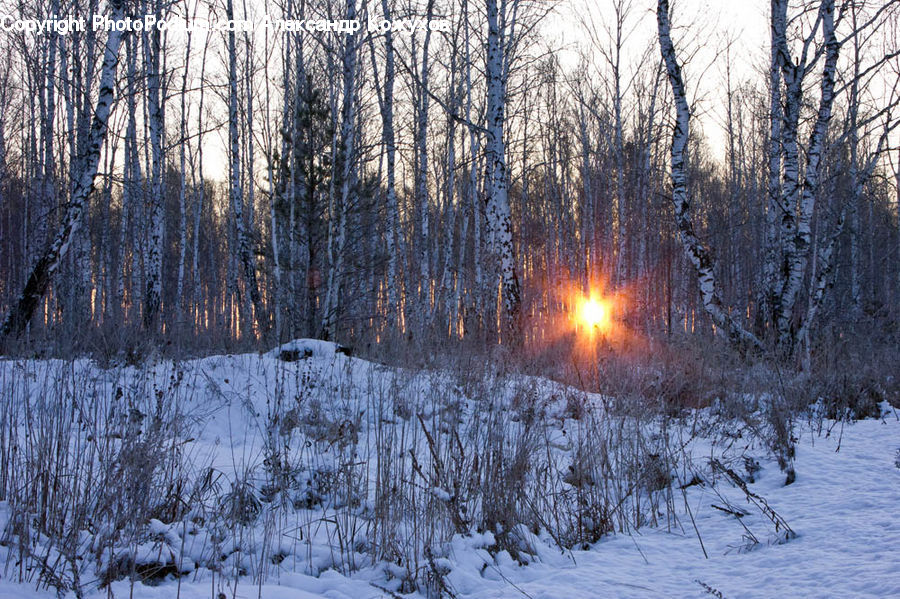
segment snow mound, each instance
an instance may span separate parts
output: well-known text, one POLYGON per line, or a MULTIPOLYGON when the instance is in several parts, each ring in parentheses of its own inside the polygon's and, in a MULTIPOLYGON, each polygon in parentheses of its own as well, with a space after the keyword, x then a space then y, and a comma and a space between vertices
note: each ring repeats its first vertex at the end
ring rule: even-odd
POLYGON ((319 358, 330 358, 338 354, 349 356, 353 353, 350 348, 331 342, 313 339, 296 339, 285 343, 270 351, 265 355, 287 362, 294 362, 300 360, 314 357, 319 358))

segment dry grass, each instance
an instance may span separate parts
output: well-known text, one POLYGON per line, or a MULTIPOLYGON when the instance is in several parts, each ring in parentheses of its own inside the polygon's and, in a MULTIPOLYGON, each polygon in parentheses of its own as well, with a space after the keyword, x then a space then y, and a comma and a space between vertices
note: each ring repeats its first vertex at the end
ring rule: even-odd
POLYGON ((232 470, 217 468, 191 448, 204 423, 203 403, 216 400, 220 381, 207 380, 195 362, 136 360, 136 367, 107 356, 90 368, 86 361, 8 360, 0 371, 0 505, 10 517, 1 537, 7 558, 4 576, 76 594, 117 579, 152 582, 168 577, 207 577, 224 592, 237 576, 262 583, 286 567, 315 574, 330 567, 345 573, 377 566, 393 581, 392 592, 422 591, 433 596, 450 596, 443 559, 454 536, 491 532, 493 553, 504 551, 523 563, 537 559, 536 542, 551 542, 564 549, 586 547, 608 534, 627 533, 644 526, 679 527, 684 516, 679 488, 694 483, 695 470, 682 449, 696 435, 731 435, 737 425, 767 447, 791 480, 795 423, 819 399, 817 418, 866 416, 894 389, 878 364, 849 373, 788 375, 764 360, 748 366, 727 352, 681 343, 638 354, 607 353, 590 362, 560 348, 525 361, 497 349, 490 352, 451 352, 411 369, 371 369, 368 381, 354 381, 349 370, 326 381, 308 360, 278 363, 274 377, 266 373, 264 398, 240 395, 237 402, 266 407, 252 423, 262 431, 262 444, 250 453, 231 452, 232 470), (571 388, 512 373, 550 371, 571 388), (712 406, 715 418, 700 420, 694 408, 712 406))

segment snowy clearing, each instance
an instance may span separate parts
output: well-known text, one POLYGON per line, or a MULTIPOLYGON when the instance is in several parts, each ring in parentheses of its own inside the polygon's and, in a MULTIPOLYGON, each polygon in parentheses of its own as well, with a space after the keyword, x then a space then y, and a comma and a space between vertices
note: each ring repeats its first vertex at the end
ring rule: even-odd
MULTIPOLYGON (((75 546, 77 581, 64 544, 31 530, 32 560, 22 565, 11 500, 0 503, 3 574, 0 597, 56 597, 38 563, 54 564, 60 592, 78 587, 86 597, 176 597, 353 598, 440 595, 478 599, 509 597, 900 597, 900 524, 894 514, 900 498, 900 418, 885 403, 883 418, 844 423, 811 419, 796 422, 795 482, 789 486, 770 452, 738 423, 716 418, 716 407, 670 420, 633 421, 610 414, 605 400, 541 379, 462 380, 447 373, 405 372, 349 357, 327 343, 298 341, 263 355, 219 356, 185 363, 103 370, 88 362, 0 362, 0 379, 12 400, 3 418, 23 417, 18 427, 24 444, 44 430, 27 419, 26 404, 55 415, 57 398, 68 398, 78 415, 66 433, 70 450, 97 464, 122 464, 124 452, 136 452, 152 441, 177 458, 159 470, 179 472, 156 482, 183 484, 184 509, 152 507, 136 513, 142 520, 112 531, 101 510, 111 510, 106 494, 161 493, 153 481, 135 490, 131 478, 109 479, 93 504, 60 494, 54 498, 68 517, 91 504, 95 518, 84 519, 75 546), (504 443, 534 442, 536 466, 519 481, 527 489, 491 531, 479 531, 493 500, 483 487, 494 484, 489 471, 463 489, 458 475, 487 468, 471 458, 493 429, 480 429, 485 414, 503 415, 504 443), (628 477, 632 453, 621 451, 603 467, 577 458, 615 427, 624 432, 604 453, 638 439, 652 449, 640 457, 653 460, 626 484, 609 476, 628 477), (591 519, 584 489, 597 489, 604 529, 591 519), (536 502, 544 494, 532 521, 519 502, 536 502), (382 495, 387 484, 401 497, 391 504, 382 495), (392 444, 405 448, 385 463, 385 450, 392 444), (293 469, 280 488, 273 487, 288 465, 293 469), (381 543, 406 543, 390 551, 381 543)), ((97 491, 78 467, 84 478, 84 497, 97 491)))

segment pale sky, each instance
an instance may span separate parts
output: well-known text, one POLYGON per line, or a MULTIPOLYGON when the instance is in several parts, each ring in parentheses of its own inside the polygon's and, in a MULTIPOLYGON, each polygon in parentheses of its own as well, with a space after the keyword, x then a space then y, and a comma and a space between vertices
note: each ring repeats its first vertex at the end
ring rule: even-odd
MULTIPOLYGON (((692 127, 702 129, 715 158, 724 161, 726 142, 724 122, 726 47, 731 39, 730 52, 733 85, 749 80, 760 86, 765 85, 764 75, 757 70, 767 68, 769 49, 769 0, 674 0, 674 37, 680 60, 693 56, 684 69, 689 98, 695 111, 692 127)), ((593 18, 600 30, 602 21, 611 22, 613 0, 557 0, 554 11, 543 21, 542 30, 550 48, 559 48, 563 65, 573 67, 578 63, 577 45, 588 41, 581 19, 593 18)), ((635 70, 642 56, 659 57, 656 20, 656 0, 632 0, 626 29, 629 33, 625 43, 624 79, 628 79, 635 70)), ((204 168, 206 177, 224 180, 227 172, 225 148, 225 128, 206 137, 204 168)), ((264 0, 250 0, 251 11, 259 15, 266 12, 264 0)), ((213 69, 222 64, 221 54, 208 57, 208 65, 213 69)), ((600 77, 596 72, 585 76, 600 77)))
MULTIPOLYGON (((725 59, 724 48, 731 39, 732 80, 734 85, 746 79, 759 80, 753 67, 768 63, 769 43, 768 15, 769 0, 675 0, 673 5, 676 48, 680 51, 680 59, 696 48, 696 56, 684 71, 691 101, 698 112, 692 125, 701 127, 716 157, 724 158, 725 139, 724 122, 725 59)), ((548 35, 558 35, 569 46, 563 53, 563 63, 573 65, 577 62, 576 44, 587 41, 579 19, 592 17, 598 25, 605 21, 612 24, 612 0, 564 0, 559 3, 557 13, 547 21, 548 35)), ((632 0, 626 27, 624 78, 629 78, 649 45, 654 61, 659 58, 655 0, 632 0)))
MULTIPOLYGON (((704 98, 696 107, 700 110, 694 125, 702 127, 716 157, 724 157, 725 137, 720 115, 722 91, 724 87, 724 56, 716 56, 722 50, 728 37, 732 38, 733 77, 737 80, 753 76, 752 64, 764 64, 768 51, 767 0, 676 0, 675 26, 681 28, 676 34, 676 39, 692 40, 693 47, 704 39, 704 47, 700 50, 694 63, 703 76, 688 84, 695 96, 704 98)), ((596 19, 602 19, 610 10, 611 0, 562 0, 557 3, 557 10, 546 19, 542 29, 549 38, 557 37, 553 45, 565 46, 562 52, 563 64, 574 65, 577 60, 574 44, 586 39, 578 15, 592 15, 596 19)), ((654 59, 658 55, 655 13, 656 0, 633 0, 629 18, 631 33, 626 42, 626 77, 648 45, 652 43, 654 59)), ((204 175, 219 180, 227 177, 227 160, 224 137, 227 131, 209 133, 205 140, 204 175)), ((257 13, 266 12, 262 1, 251 2, 257 13)))

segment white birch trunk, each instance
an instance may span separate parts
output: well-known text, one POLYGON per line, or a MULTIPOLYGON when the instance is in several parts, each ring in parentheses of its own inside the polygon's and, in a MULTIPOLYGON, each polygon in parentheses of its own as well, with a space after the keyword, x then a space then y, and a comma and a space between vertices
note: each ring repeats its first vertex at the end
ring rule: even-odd
MULTIPOLYGON (((93 188, 93 181, 97 171, 102 147, 106 139, 108 119, 114 99, 115 79, 119 48, 123 37, 123 32, 111 31, 105 47, 98 96, 84 153, 79 160, 81 166, 59 228, 52 242, 32 268, 22 291, 0 327, 0 336, 4 337, 22 332, 30 321, 38 304, 43 297, 52 278, 69 247, 73 235, 81 224, 87 198, 93 188)), ((122 19, 124 14, 124 4, 122 0, 110 0, 111 18, 122 19)))
MULTIPOLYGON (((423 46, 422 63, 419 81, 416 133, 416 147, 417 159, 415 193, 420 213, 419 249, 420 271, 420 307, 424 315, 430 312, 431 290, 431 283, 429 221, 430 201, 427 182, 428 176, 428 153, 427 148, 429 100, 429 65, 431 29, 427 27, 423 46)), ((428 0, 427 7, 426 22, 430 21, 435 0, 428 0)))
POLYGON ((162 295, 162 268, 165 227, 163 203, 163 197, 165 166, 165 157, 163 152, 164 118, 164 95, 162 91, 161 56, 162 52, 160 32, 155 29, 144 37, 146 61, 149 69, 147 78, 148 122, 152 162, 150 174, 149 218, 149 237, 147 249, 147 269, 143 321, 145 329, 153 333, 159 332, 159 319, 162 295))
MULTIPOLYGON (((341 299, 340 292, 342 283, 344 254, 346 247, 346 213, 352 199, 356 156, 355 122, 356 118, 356 99, 357 45, 352 36, 347 36, 343 42, 342 59, 342 71, 343 93, 341 113, 339 148, 340 186, 339 195, 336 199, 333 216, 337 221, 333 230, 333 237, 329 245, 330 253, 330 263, 321 331, 324 340, 333 340, 336 335, 337 317, 341 299)), ((345 18, 352 21, 356 18, 356 0, 347 0, 345 18)))
MULTIPOLYGON (((250 242, 244 221, 243 208, 244 201, 241 183, 241 163, 240 136, 238 128, 238 118, 239 114, 238 101, 237 63, 235 33, 232 29, 228 34, 229 80, 229 134, 230 156, 230 174, 229 193, 235 228, 238 257, 243 273, 259 334, 263 335, 267 331, 266 318, 260 297, 254 261, 251 253, 250 242)), ((228 0, 226 7, 226 19, 233 19, 233 1, 228 0)))
POLYGON ((658 32, 662 56, 665 62, 669 80, 673 93, 677 113, 672 142, 671 162, 672 199, 676 223, 685 254, 696 270, 702 302, 716 327, 723 330, 732 343, 739 346, 761 347, 760 341, 751 333, 742 327, 728 312, 721 303, 714 272, 714 265, 707 249, 694 233, 687 190, 684 154, 689 136, 690 111, 685 92, 685 88, 670 33, 669 5, 668 0, 658 0, 657 12, 658 32))
POLYGON ((488 41, 486 70, 487 86, 487 104, 486 117, 487 141, 486 148, 488 195, 486 218, 492 251, 499 264, 506 325, 515 336, 520 307, 520 294, 513 241, 511 213, 508 195, 508 178, 504 132, 505 118, 506 82, 507 72, 505 67, 503 31, 501 26, 497 0, 486 0, 488 27, 488 41))
POLYGON ((813 256, 817 263, 814 268, 808 301, 807 313, 796 337, 797 343, 802 343, 805 349, 803 360, 803 369, 808 372, 810 365, 810 343, 809 336, 813 324, 824 299, 826 290, 833 285, 834 259, 834 252, 837 241, 843 231, 846 218, 846 207, 841 213, 835 230, 827 241, 825 247, 818 252, 819 256, 813 256))
POLYGON ((799 206, 795 239, 789 244, 790 252, 786 280, 779 313, 778 329, 780 336, 780 342, 783 347, 790 347, 797 339, 792 337, 791 326, 794 315, 794 304, 802 285, 811 245, 811 221, 819 184, 819 167, 825 144, 827 128, 831 118, 834 97, 835 75, 840 46, 835 34, 834 17, 834 0, 823 0, 821 7, 822 26, 825 38, 826 56, 820 90, 820 101, 817 116, 806 151, 807 160, 799 206))

